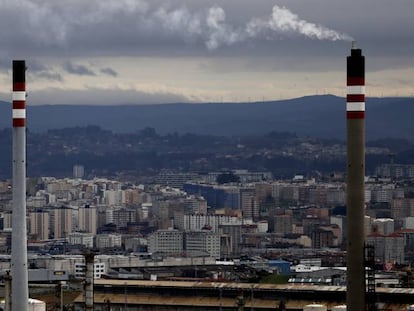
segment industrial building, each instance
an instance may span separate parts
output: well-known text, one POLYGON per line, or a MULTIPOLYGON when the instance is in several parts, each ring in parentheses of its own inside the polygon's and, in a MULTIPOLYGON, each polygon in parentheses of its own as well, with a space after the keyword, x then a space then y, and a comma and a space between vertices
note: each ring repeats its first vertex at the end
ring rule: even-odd
MULTIPOLYGON (((283 310, 278 308, 283 306, 287 311, 317 310, 304 308, 317 302, 321 306, 327 307, 323 310, 335 310, 332 308, 345 304, 346 288, 342 286, 283 285, 239 283, 201 282, 155 281, 115 280, 95 280, 94 287, 94 300, 95 310, 104 311, 109 307, 113 310, 141 310, 145 311, 200 310, 216 311, 221 310, 225 311, 236 310, 257 310, 268 311, 283 310)), ((382 288, 377 291, 380 308, 393 311, 406 310, 412 302, 413 289, 392 289, 382 288)), ((81 294, 74 302, 75 311, 84 311, 84 298, 81 294)))

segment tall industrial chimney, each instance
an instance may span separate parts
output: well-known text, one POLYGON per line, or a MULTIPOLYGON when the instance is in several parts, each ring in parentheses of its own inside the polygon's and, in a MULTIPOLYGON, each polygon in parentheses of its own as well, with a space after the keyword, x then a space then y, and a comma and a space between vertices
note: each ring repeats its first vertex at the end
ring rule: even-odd
POLYGON ((365 309, 365 275, 364 252, 364 189, 365 167, 365 59, 362 54, 361 49, 357 49, 353 42, 351 52, 351 56, 347 56, 347 101, 346 105, 347 125, 347 233, 347 311, 359 311, 365 309))
POLYGON ((26 106, 26 95, 25 76, 26 66, 24 60, 13 60, 13 91, 12 95, 13 107, 12 111, 13 123, 13 159, 12 206, 12 239, 11 262, 12 292, 12 311, 28 311, 28 278, 27 255, 26 207, 26 106))
POLYGON ((94 258, 95 254, 92 252, 86 252, 85 255, 86 272, 85 279, 84 287, 85 305, 85 310, 88 311, 93 311, 94 309, 94 258))

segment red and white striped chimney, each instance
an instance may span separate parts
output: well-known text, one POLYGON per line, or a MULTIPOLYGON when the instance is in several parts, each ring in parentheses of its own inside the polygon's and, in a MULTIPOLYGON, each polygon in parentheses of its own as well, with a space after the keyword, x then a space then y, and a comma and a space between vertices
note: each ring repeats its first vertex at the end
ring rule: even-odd
POLYGON ((25 67, 25 61, 13 61, 13 91, 12 95, 13 105, 13 127, 25 127, 26 123, 26 93, 25 72, 26 68, 25 67))
POLYGON ((13 91, 12 96, 13 106, 12 110, 13 126, 13 156, 12 154, 13 163, 12 210, 12 234, 11 257, 12 297, 12 311, 28 311, 28 274, 27 251, 26 209, 26 93, 25 76, 26 66, 24 60, 13 60, 13 91))
POLYGON ((365 271, 364 248, 364 219, 365 187, 364 183, 365 173, 365 59, 362 53, 361 49, 357 49, 354 43, 351 50, 351 55, 347 57, 347 99, 346 104, 347 126, 347 233, 347 311, 359 311, 365 309, 365 271))
POLYGON ((351 57, 349 57, 347 71, 347 119, 365 119, 365 74, 364 57, 362 56, 361 49, 356 49, 355 45, 354 43, 351 52, 351 57))

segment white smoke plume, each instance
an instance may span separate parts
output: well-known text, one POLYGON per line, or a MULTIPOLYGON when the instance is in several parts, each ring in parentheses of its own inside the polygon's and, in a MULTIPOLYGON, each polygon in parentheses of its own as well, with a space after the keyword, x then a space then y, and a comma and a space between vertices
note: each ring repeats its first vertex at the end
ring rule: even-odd
POLYGON ((260 19, 253 19, 247 24, 246 31, 250 37, 255 37, 262 33, 270 30, 278 34, 298 33, 312 39, 338 41, 338 40, 353 41, 352 37, 346 34, 341 33, 323 26, 303 20, 286 8, 275 5, 273 8, 271 18, 266 20, 260 19))
POLYGON ((208 49, 212 50, 217 48, 222 45, 231 45, 242 40, 243 35, 238 32, 233 30, 230 26, 225 23, 226 16, 224 10, 220 7, 211 7, 208 11, 206 22, 208 28, 207 35, 207 39, 205 43, 208 49))
POLYGON ((191 13, 188 9, 184 8, 177 9, 168 12, 163 8, 159 9, 150 19, 154 18, 158 20, 158 24, 162 25, 164 29, 192 38, 196 36, 201 38, 209 50, 214 50, 222 46, 228 46, 256 38, 264 37, 270 39, 278 35, 287 36, 299 34, 311 39, 337 41, 341 40, 348 41, 353 41, 352 37, 320 25, 303 20, 286 8, 275 5, 272 10, 270 18, 264 19, 254 18, 247 23, 244 27, 236 27, 226 22, 226 14, 223 8, 216 6, 209 8, 205 14, 199 13, 191 13))
POLYGON ((274 6, 271 15, 265 18, 253 18, 243 24, 233 24, 227 20, 226 13, 223 8, 216 6, 202 10, 194 11, 184 6, 176 7, 169 5, 157 6, 148 0, 121 0, 113 1, 91 0, 87 1, 81 0, 56 1, 42 0, 0 0, 0 30, 0 42, 7 46, 18 46, 20 42, 24 42, 40 50, 45 50, 49 47, 67 49, 75 47, 98 50, 105 46, 128 49, 132 46, 141 47, 143 42, 147 44, 161 45, 166 43, 183 41, 193 43, 201 42, 211 51, 219 48, 257 39, 274 39, 278 37, 300 35, 308 38, 322 40, 353 40, 350 36, 311 22, 302 19, 284 7, 274 6), (3 30, 9 29, 10 25, 16 25, 12 32, 3 30))

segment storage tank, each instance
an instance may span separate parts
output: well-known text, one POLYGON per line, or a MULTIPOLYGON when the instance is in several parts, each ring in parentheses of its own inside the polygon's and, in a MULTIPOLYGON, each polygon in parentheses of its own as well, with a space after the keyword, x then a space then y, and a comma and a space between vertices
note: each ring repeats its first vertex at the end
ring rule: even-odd
MULTIPOLYGON (((29 298, 28 303, 28 311, 46 311, 46 303, 42 301, 35 299, 33 299, 29 298)), ((0 308, 4 309, 5 307, 5 302, 3 299, 0 303, 0 308)))
POLYGON ((347 306, 345 305, 337 305, 339 306, 334 306, 331 311, 340 311, 347 310, 347 306))
POLYGON ((310 304, 305 306, 304 305, 303 311, 327 311, 327 307, 323 305, 317 304, 310 304))
POLYGON ((46 303, 42 301, 34 299, 29 298, 28 304, 28 311, 46 311, 46 303))

